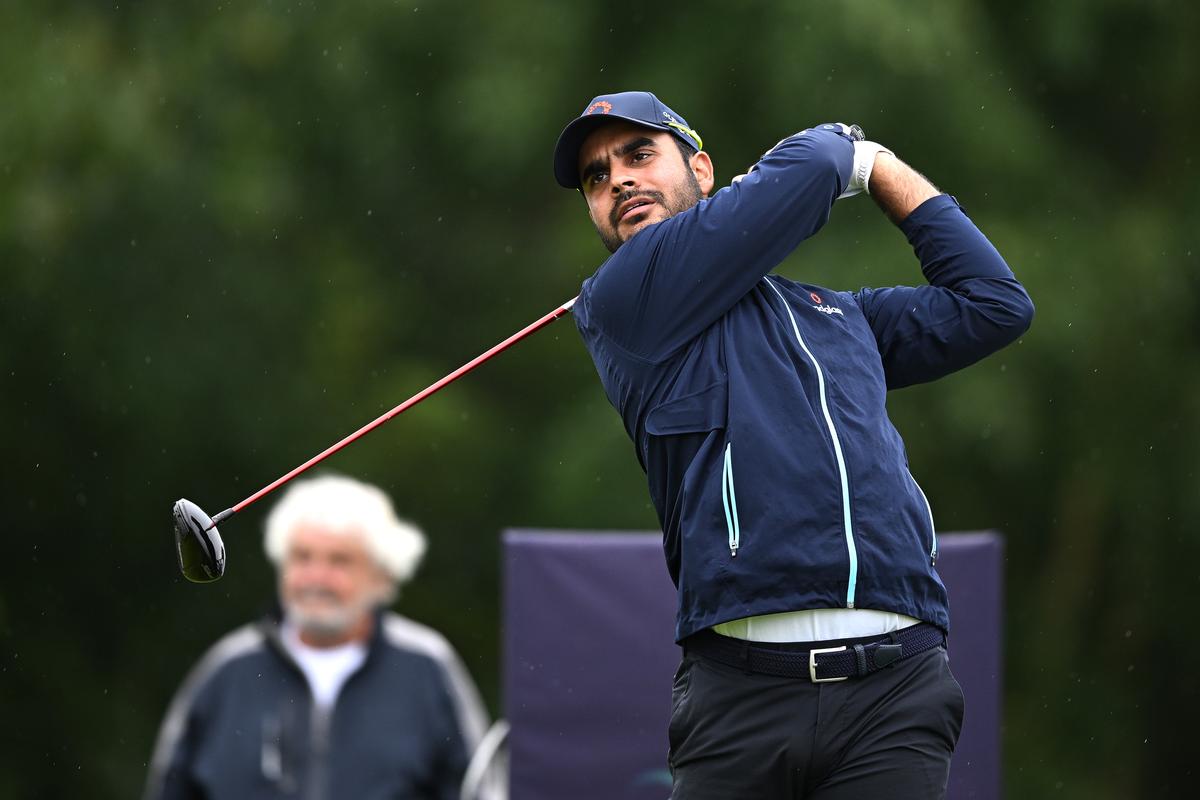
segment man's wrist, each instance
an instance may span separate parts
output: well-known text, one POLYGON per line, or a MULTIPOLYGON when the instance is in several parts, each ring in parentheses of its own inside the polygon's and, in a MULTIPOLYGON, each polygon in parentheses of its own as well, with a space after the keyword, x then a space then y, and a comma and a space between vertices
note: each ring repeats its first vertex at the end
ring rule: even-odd
POLYGON ((898 224, 922 203, 940 194, 939 190, 922 175, 914 170, 893 154, 879 154, 872 173, 871 197, 892 221, 898 224))
POLYGON ((882 153, 892 155, 891 151, 882 145, 869 141, 853 141, 854 151, 854 157, 850 179, 845 189, 838 199, 849 197, 864 191, 869 192, 869 183, 877 156, 882 153))

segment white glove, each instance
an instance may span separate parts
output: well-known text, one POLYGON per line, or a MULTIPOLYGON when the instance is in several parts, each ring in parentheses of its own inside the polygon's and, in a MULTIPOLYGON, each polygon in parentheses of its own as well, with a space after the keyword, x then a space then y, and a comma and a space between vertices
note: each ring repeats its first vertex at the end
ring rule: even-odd
POLYGON ((869 180, 877 153, 884 152, 894 155, 891 150, 877 143, 869 141, 853 141, 854 153, 852 172, 849 183, 838 199, 849 197, 864 191, 869 191, 869 180))

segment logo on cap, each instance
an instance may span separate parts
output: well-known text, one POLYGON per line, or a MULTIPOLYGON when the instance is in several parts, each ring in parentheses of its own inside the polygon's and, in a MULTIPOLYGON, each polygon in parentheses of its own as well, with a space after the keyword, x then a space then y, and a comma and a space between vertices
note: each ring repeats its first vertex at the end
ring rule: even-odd
POLYGON ((700 135, 693 129, 689 128, 680 122, 668 111, 663 111, 662 115, 668 128, 672 128, 694 141, 697 149, 702 149, 703 145, 700 135))
POLYGON ((598 101, 590 106, 585 112, 585 115, 591 114, 599 112, 600 113, 607 114, 611 112, 612 108, 612 104, 606 101, 598 101))

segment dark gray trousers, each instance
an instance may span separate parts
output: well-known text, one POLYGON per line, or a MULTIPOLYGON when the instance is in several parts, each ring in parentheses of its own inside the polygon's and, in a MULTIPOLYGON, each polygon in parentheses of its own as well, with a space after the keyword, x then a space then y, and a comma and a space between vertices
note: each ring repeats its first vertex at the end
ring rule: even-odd
POLYGON ((945 797, 951 756, 961 730, 964 708, 962 689, 951 673, 945 648, 937 647, 860 678, 818 685, 807 680, 749 673, 689 652, 685 652, 674 681, 669 760, 673 777, 672 800, 853 800, 882 797, 891 800, 933 800, 945 797))

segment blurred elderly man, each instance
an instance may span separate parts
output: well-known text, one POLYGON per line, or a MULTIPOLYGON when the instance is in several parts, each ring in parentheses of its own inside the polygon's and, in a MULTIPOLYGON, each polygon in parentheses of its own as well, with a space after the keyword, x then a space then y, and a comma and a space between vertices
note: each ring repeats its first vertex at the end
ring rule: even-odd
POLYGON ((415 570, 427 546, 420 531, 397 518, 389 498, 377 488, 345 477, 327 476, 295 484, 272 511, 266 523, 265 550, 277 569, 281 612, 233 632, 213 646, 183 682, 162 724, 148 780, 145 798, 456 798, 470 757, 488 722, 476 689, 454 650, 439 633, 385 609, 415 570))

